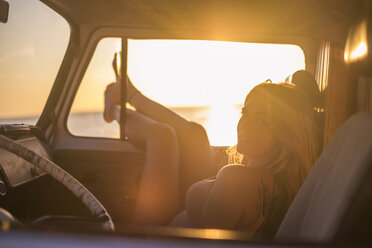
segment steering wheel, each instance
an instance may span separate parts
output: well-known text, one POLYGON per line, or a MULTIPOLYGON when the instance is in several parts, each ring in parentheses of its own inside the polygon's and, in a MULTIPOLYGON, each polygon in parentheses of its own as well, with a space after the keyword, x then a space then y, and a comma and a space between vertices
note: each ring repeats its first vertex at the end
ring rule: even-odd
POLYGON ((107 231, 113 231, 115 230, 113 222, 111 217, 108 213, 104 207, 94 195, 76 179, 53 162, 39 154, 20 144, 15 142, 15 141, 0 134, 0 148, 8 151, 22 158, 36 166, 44 171, 63 185, 69 190, 77 197, 81 200, 81 201, 90 211, 94 217, 100 220, 103 220, 102 224, 102 228, 107 231))

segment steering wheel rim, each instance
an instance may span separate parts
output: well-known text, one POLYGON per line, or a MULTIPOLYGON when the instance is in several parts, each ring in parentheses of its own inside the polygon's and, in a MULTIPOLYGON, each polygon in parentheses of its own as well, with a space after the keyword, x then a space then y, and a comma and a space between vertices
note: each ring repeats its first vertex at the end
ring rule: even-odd
POLYGON ((75 195, 87 207, 94 217, 98 219, 103 220, 102 226, 104 230, 109 231, 114 231, 115 229, 114 224, 111 217, 100 201, 84 186, 76 179, 67 172, 53 162, 48 159, 24 146, 5 136, 0 135, 0 148, 1 148, 18 156, 31 163, 47 173, 52 177, 63 185, 75 195))

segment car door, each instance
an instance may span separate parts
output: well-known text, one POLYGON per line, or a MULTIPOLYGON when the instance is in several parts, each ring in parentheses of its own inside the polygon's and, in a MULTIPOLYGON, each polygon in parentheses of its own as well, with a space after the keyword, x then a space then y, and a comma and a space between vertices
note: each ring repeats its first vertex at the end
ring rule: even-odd
MULTIPOLYGON (((116 123, 106 123, 103 118, 103 93, 107 84, 115 80, 112 65, 112 58, 117 48, 117 44, 121 45, 121 38, 110 37, 106 38, 93 39, 84 49, 82 57, 73 49, 66 53, 73 53, 72 57, 80 57, 80 63, 74 64, 73 60, 69 60, 69 70, 62 72, 67 74, 59 93, 63 97, 53 107, 49 107, 54 119, 46 129, 46 135, 53 152, 55 162, 82 183, 101 201, 116 223, 129 223, 135 200, 144 160, 144 153, 125 140, 120 138, 120 125, 116 123)), ((83 213, 74 213, 74 209, 79 209, 74 202, 62 202, 67 199, 66 192, 59 187, 51 185, 54 193, 49 200, 55 210, 59 213, 68 211, 77 215, 83 213)))

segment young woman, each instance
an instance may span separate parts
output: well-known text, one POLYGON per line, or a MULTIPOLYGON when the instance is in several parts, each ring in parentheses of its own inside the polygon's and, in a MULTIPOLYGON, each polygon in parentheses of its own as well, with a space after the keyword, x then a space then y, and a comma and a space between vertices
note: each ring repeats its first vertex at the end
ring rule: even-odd
MULTIPOLYGON (((138 195, 136 208, 133 221, 136 223, 169 224, 176 226, 231 229, 241 229, 250 232, 252 236, 269 238, 273 236, 291 202, 317 157, 318 153, 317 142, 313 119, 313 111, 307 99, 293 85, 264 83, 257 86, 247 95, 237 129, 238 144, 229 150, 233 163, 223 167, 214 178, 203 180, 192 185, 187 192, 184 210, 177 214, 182 204, 179 197, 182 192, 179 188, 179 175, 184 176, 179 170, 200 172, 200 176, 190 176, 195 183, 200 177, 207 176, 207 172, 214 162, 212 153, 205 130, 199 125, 186 120, 143 95, 127 79, 127 100, 137 111, 128 111, 126 128, 129 141, 146 150, 146 160, 138 195)), ((105 116, 106 121, 119 120, 118 109, 120 85, 116 83, 108 86, 106 91, 105 116)), ((192 183, 186 180, 186 185, 192 183)))

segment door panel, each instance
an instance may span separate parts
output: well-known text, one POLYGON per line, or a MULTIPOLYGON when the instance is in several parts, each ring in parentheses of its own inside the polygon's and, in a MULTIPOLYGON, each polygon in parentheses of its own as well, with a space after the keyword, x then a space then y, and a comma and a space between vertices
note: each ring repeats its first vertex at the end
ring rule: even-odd
POLYGON ((144 155, 140 152, 135 153, 131 152, 106 151, 98 150, 86 150, 82 149, 70 149, 56 150, 54 154, 56 163, 59 165, 81 182, 100 200, 112 217, 115 223, 125 224, 129 222, 133 211, 139 182, 144 164, 144 155))

